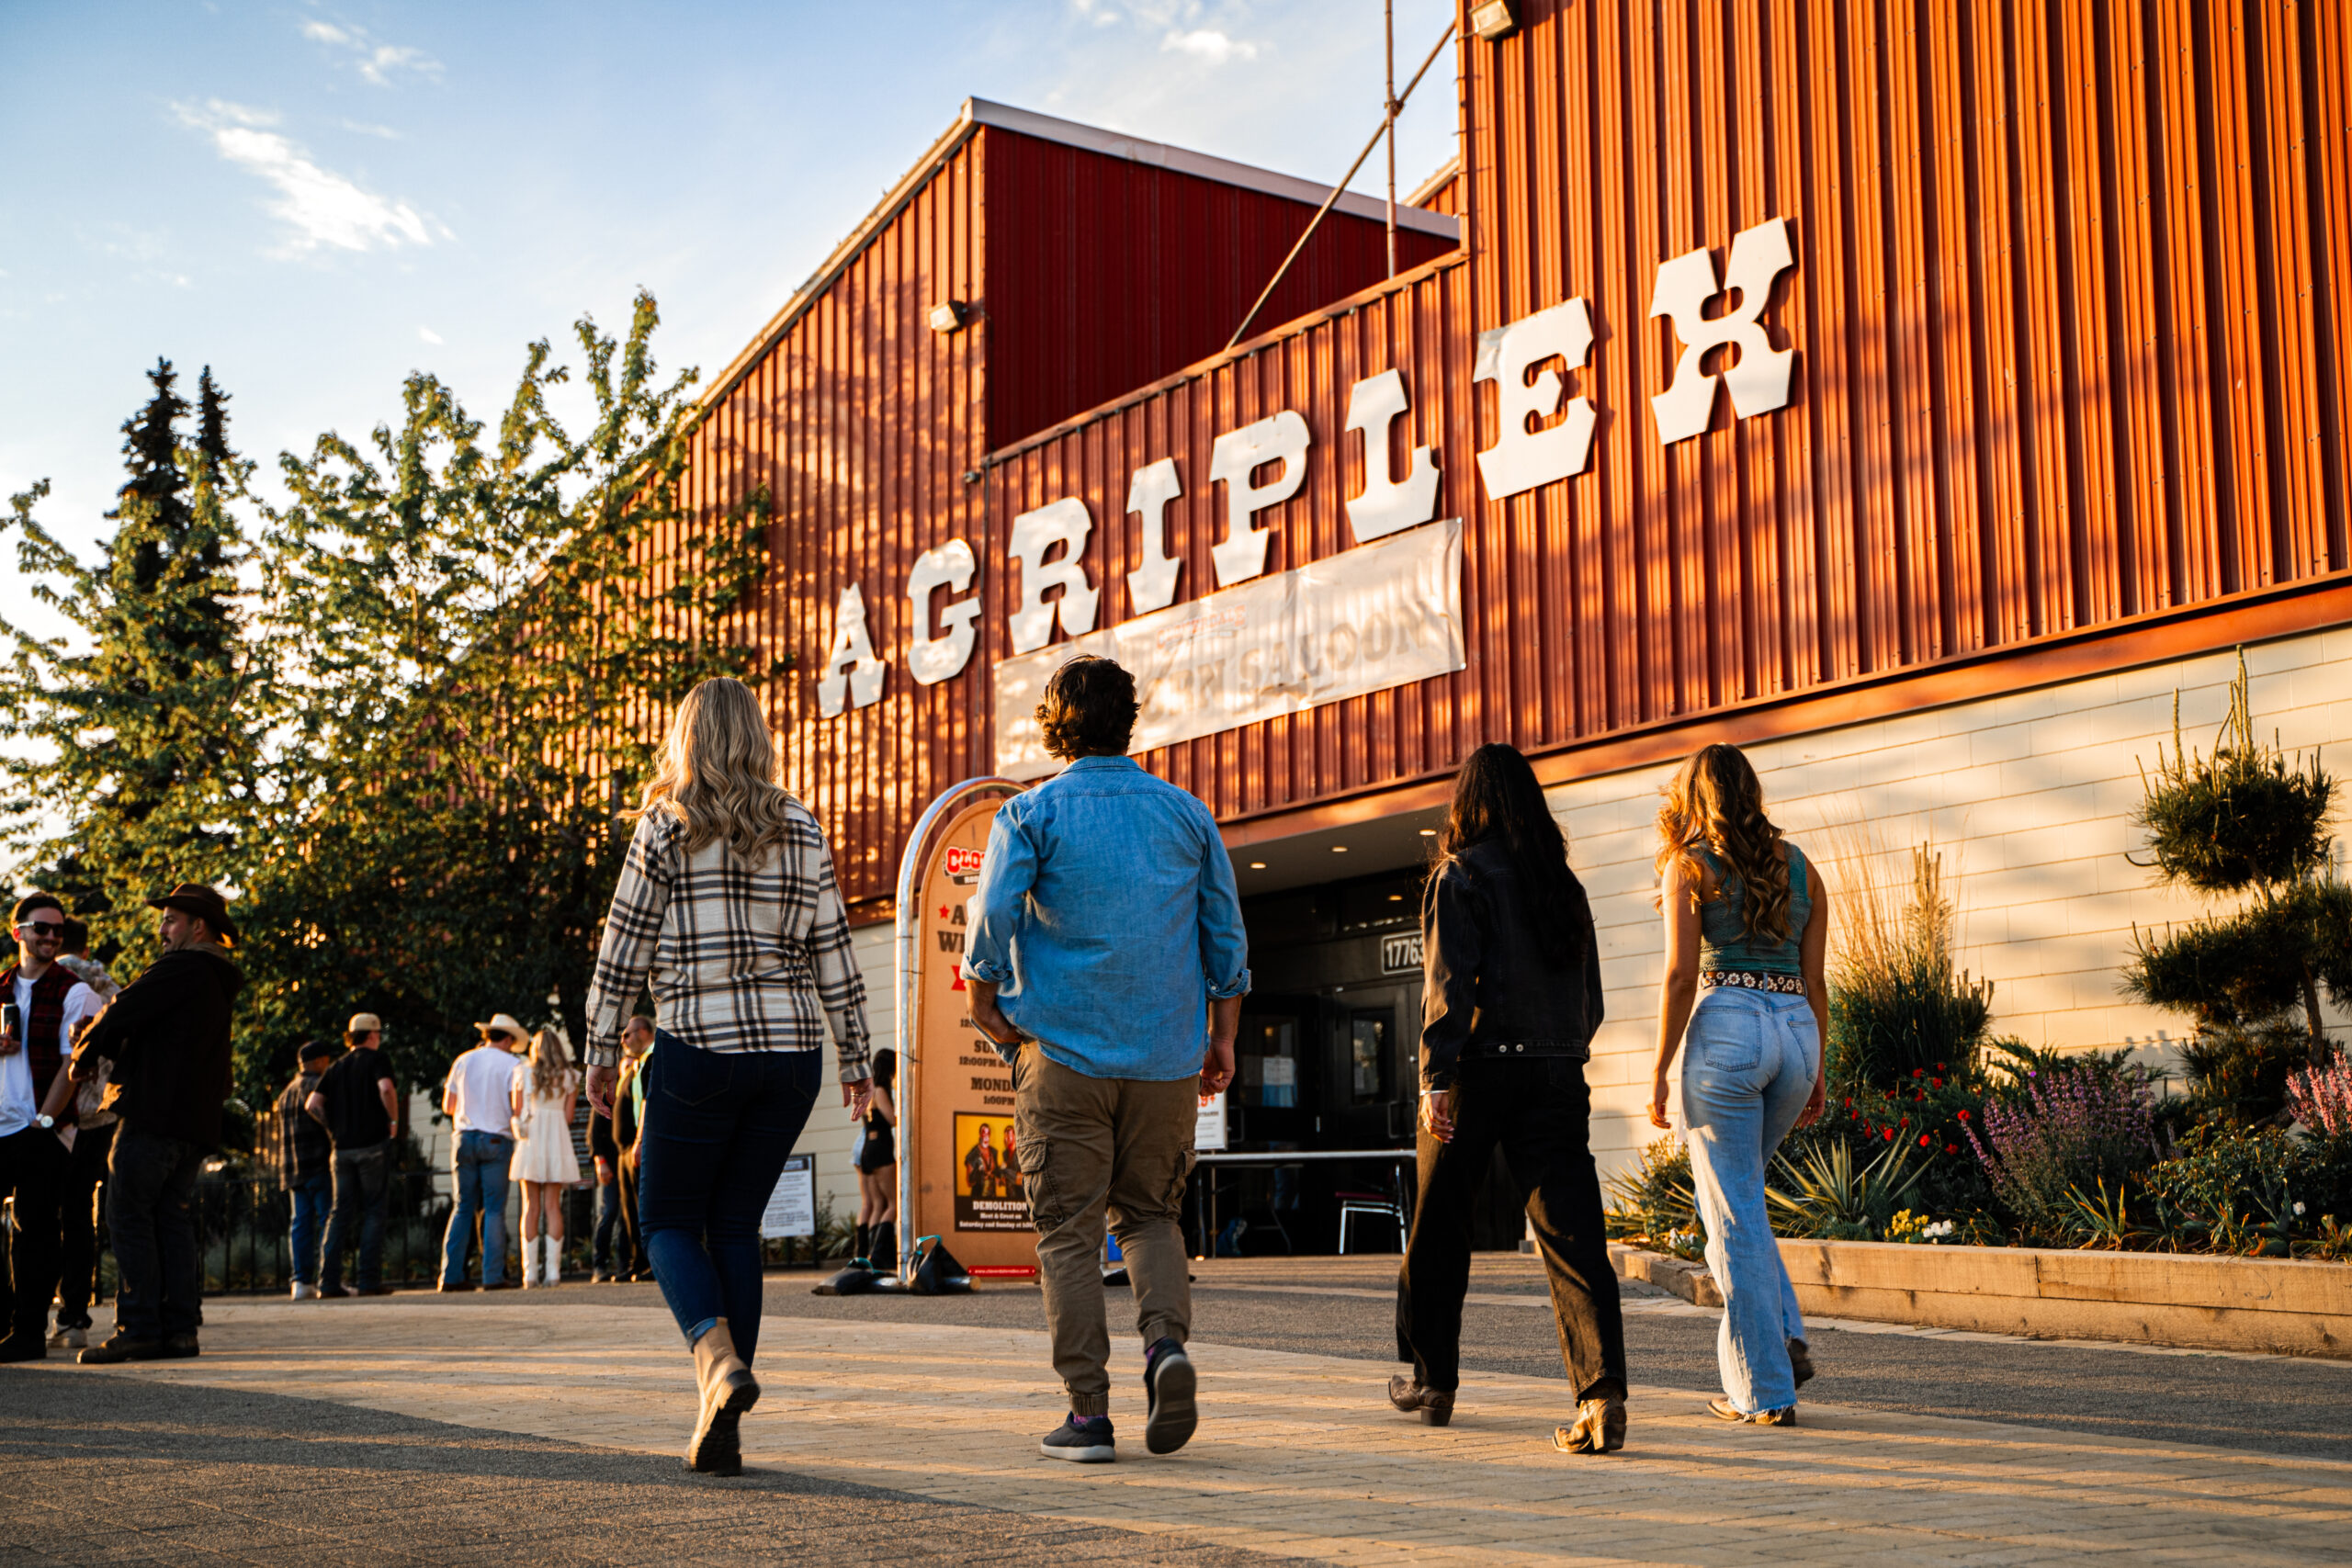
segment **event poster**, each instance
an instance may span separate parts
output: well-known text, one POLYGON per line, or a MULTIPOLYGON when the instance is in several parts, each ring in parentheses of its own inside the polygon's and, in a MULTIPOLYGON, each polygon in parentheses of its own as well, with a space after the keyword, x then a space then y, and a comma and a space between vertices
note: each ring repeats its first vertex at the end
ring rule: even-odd
POLYGON ((916 1235, 944 1235, 956 1258, 969 1266, 1035 1266, 1035 1235, 1018 1171, 1012 1070, 980 1034, 969 1017, 969 992, 960 976, 969 918, 967 904, 977 886, 999 797, 978 802, 952 817, 928 846, 916 922, 917 1010, 914 1032, 920 1071, 910 1112, 916 1124, 910 1138, 902 1134, 902 1147, 916 1150, 910 1204, 916 1235))
POLYGON ((958 1112, 955 1116, 955 1146, 957 1151, 956 1223, 957 1231, 1033 1231, 1018 1167, 1015 1126, 1009 1116, 958 1112))

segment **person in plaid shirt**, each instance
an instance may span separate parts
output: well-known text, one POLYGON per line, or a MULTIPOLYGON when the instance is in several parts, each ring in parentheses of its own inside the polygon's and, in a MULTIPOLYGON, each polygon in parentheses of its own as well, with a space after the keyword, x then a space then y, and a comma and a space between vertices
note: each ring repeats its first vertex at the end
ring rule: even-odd
POLYGON ((739 1422, 760 1393, 752 1371, 761 1311, 760 1217, 816 1100, 820 1047, 831 1025, 844 1104, 862 1118, 871 1093, 866 1003, 824 833, 804 806, 777 784, 775 742, 750 689, 721 677, 696 685, 673 717, 662 765, 648 787, 604 931, 587 1006, 590 1100, 610 1115, 623 1031, 640 987, 650 985, 660 1023, 647 1067, 639 1158, 640 1225, 656 1278, 694 1354, 700 1404, 685 1459, 690 1470, 724 1475, 741 1474, 739 1422))

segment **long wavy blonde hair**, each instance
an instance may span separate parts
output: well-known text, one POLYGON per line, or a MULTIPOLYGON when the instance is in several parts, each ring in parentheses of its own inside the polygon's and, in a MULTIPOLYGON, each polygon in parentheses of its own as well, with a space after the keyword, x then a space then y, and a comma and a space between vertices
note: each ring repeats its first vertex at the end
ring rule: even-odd
POLYGON ((542 1026, 534 1037, 530 1050, 530 1066, 534 1097, 545 1099, 556 1097, 564 1091, 571 1066, 567 1046, 560 1032, 552 1026, 542 1026))
POLYGON ((1785 835, 1764 814, 1760 782, 1742 751, 1728 743, 1705 746, 1685 761, 1667 788, 1657 817, 1660 843, 1655 867, 1662 880, 1670 866, 1680 864, 1693 891, 1703 884, 1703 873, 1694 852, 1702 843, 1722 859, 1743 886, 1743 916, 1747 940, 1777 943, 1790 941, 1791 886, 1788 862, 1780 851, 1785 835))
POLYGON ((659 770, 646 786, 640 807, 623 815, 637 818, 662 807, 674 813, 683 823, 689 854, 722 838, 742 860, 757 862, 789 838, 792 796, 775 782, 777 764, 774 739, 752 690, 732 677, 705 680, 687 694, 673 717, 659 770))

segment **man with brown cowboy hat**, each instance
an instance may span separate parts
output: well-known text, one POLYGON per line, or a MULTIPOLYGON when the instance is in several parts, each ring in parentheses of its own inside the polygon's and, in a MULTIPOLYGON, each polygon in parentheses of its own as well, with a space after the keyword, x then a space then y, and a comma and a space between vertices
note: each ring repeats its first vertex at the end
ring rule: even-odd
POLYGON ((120 1118, 108 1164, 108 1224, 120 1280, 112 1337, 81 1351, 80 1360, 95 1364, 198 1355, 202 1270, 193 1203, 204 1156, 220 1147, 222 1107, 232 1090, 231 1010, 244 977, 229 952, 236 932, 220 893, 203 884, 183 884, 148 904, 158 911, 162 953, 86 1032, 74 1053, 72 1074, 77 1081, 96 1077, 100 1058, 112 1063, 105 1106, 120 1118))
POLYGON ((451 1163, 453 1206, 446 1235, 438 1290, 446 1293, 473 1290, 466 1276, 467 1247, 478 1238, 481 1260, 481 1290, 493 1291, 515 1288, 504 1274, 507 1247, 504 1216, 510 1164, 514 1153, 511 1089, 514 1075, 514 1055, 527 1044, 527 1032, 514 1017, 502 1012, 477 1025, 478 1045, 455 1058, 446 1081, 441 1109, 452 1121, 451 1163))

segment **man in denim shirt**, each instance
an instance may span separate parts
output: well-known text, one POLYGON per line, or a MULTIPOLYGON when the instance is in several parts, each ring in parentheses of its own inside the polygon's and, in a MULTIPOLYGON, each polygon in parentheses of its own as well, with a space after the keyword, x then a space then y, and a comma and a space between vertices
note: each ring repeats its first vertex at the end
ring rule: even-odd
POLYGON ((1147 1449, 1163 1454, 1182 1447, 1196 1427, 1193 1370, 1183 1350, 1190 1317, 1188 1262, 1179 1214, 1193 1156, 1198 1094, 1220 1093, 1231 1077, 1241 1000, 1250 983, 1232 868, 1213 817, 1194 796, 1144 772, 1125 755, 1137 710, 1132 676, 1109 659, 1079 657, 1055 672, 1037 712, 1048 750, 1069 764, 1059 775, 999 808, 985 855, 964 963, 974 1021, 1014 1069, 1016 1162, 1038 1234, 1040 1273, 1055 1365, 1070 1395, 1071 1416, 1041 1444, 1046 1456, 1088 1463, 1113 1460, 1107 1327, 1099 1266, 1107 1219, 1125 1258, 1146 1348, 1147 1449))

